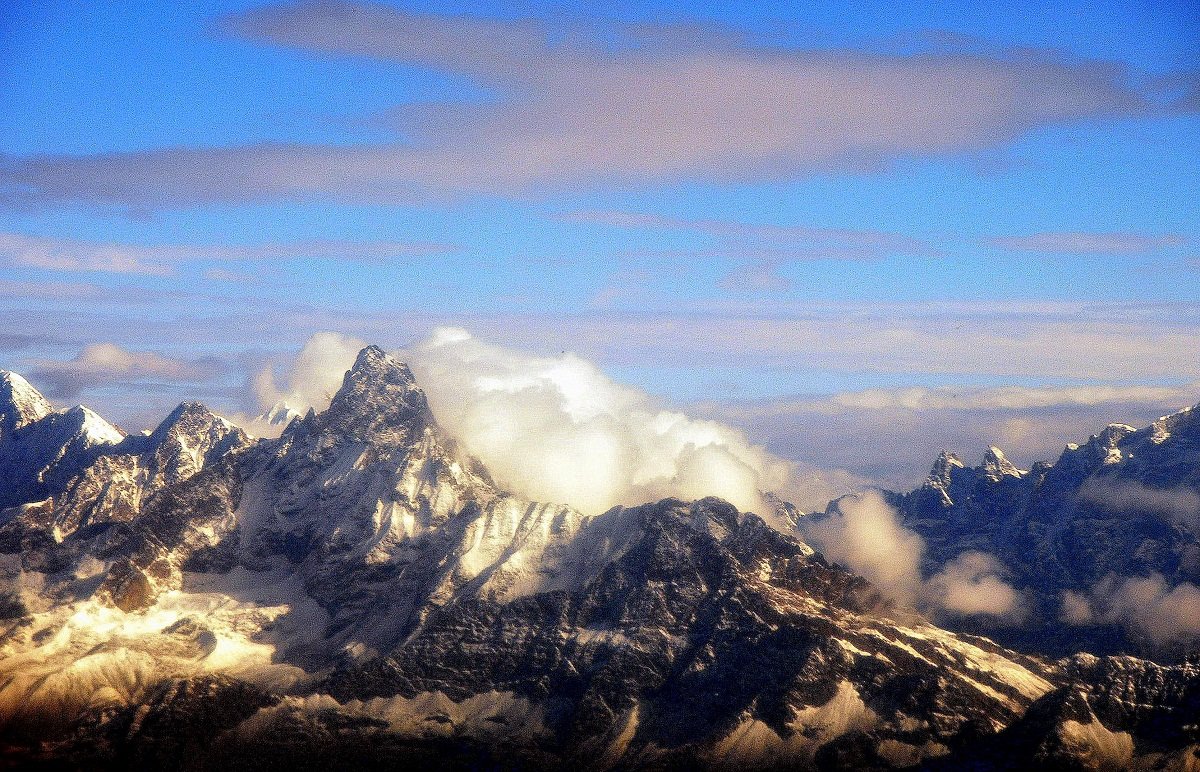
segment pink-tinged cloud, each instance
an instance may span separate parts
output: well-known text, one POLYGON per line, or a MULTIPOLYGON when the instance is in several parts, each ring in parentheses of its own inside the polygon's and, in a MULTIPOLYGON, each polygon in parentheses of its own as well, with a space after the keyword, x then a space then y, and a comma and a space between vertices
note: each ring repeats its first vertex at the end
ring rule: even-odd
POLYGON ((86 345, 71 361, 50 360, 40 362, 30 373, 31 379, 43 389, 49 397, 71 400, 86 388, 120 383, 141 383, 159 381, 192 383, 212 379, 225 371, 225 363, 213 358, 189 360, 168 357, 152 352, 127 350, 115 344, 106 342, 86 345))
POLYGON ((1117 65, 1034 53, 982 54, 932 52, 903 56, 857 51, 809 51, 760 46, 729 30, 663 26, 550 28, 537 22, 416 14, 381 6, 323 2, 267 7, 224 20, 222 28, 249 41, 287 46, 332 56, 364 56, 463 74, 496 91, 495 101, 398 108, 383 117, 413 142, 363 146, 271 144, 211 149, 179 148, 78 157, 44 156, 6 159, 0 166, 0 196, 19 203, 78 200, 154 208, 224 200, 325 197, 390 201, 487 193, 536 194, 585 185, 633 185, 686 179, 729 180, 787 179, 819 170, 876 168, 897 158, 962 153, 1003 146, 1033 129, 1076 121, 1133 117, 1193 110, 1187 101, 1162 106, 1134 85, 1132 75, 1117 65))

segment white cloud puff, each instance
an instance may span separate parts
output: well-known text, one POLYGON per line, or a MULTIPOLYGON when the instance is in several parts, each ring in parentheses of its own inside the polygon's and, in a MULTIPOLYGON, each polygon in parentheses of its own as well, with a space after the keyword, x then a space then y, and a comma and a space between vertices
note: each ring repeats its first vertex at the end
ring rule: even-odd
MULTIPOLYGON (((701 420, 658 406, 648 394, 613 381, 591 362, 572 354, 537 356, 484 343, 460 328, 438 328, 427 340, 397 354, 411 365, 438 421, 487 466, 501 484, 533 500, 562 501, 594 514, 618 504, 637 504, 672 496, 690 500, 715 495, 771 520, 774 514, 760 494, 769 490, 802 507, 818 507, 862 482, 851 474, 787 462, 750 443, 741 432, 713 420, 701 420)), ((279 375, 271 365, 258 372, 251 384, 260 411, 285 406, 294 412, 325 408, 364 342, 338 333, 324 332, 313 335, 287 369, 279 375)), ((239 420, 256 436, 277 436, 286 424, 286 411, 276 410, 274 416, 239 420)))
POLYGON ((904 528, 897 513, 876 490, 841 498, 829 517, 801 518, 800 527, 806 539, 829 559, 845 566, 870 581, 892 598, 907 605, 913 605, 920 597, 922 581, 920 567, 925 545, 920 535, 904 528))
POLYGON ((801 517, 799 526, 803 536, 828 558, 847 567, 870 581, 891 598, 929 613, 963 615, 981 614, 1018 620, 1023 608, 1021 595, 1003 579, 1004 568, 993 555, 977 551, 963 552, 927 580, 923 579, 921 566, 925 550, 924 538, 903 526, 897 511, 875 490, 841 498, 828 516, 801 517))
POLYGON ((943 566, 941 570, 929 579, 925 587, 925 593, 928 600, 945 611, 964 615, 983 614, 1000 617, 1019 618, 1023 608, 1021 596, 1013 587, 1003 580, 1004 568, 994 556, 980 551, 969 551, 961 554, 943 566))
POLYGON ((278 382, 274 366, 267 364, 250 381, 254 399, 264 414, 254 418, 239 416, 234 417, 251 434, 261 437, 276 437, 286 428, 287 420, 277 420, 291 411, 302 414, 310 408, 323 411, 341 385, 346 372, 351 367, 358 353, 366 344, 357 338, 334 332, 319 332, 311 336, 283 374, 283 383, 278 382))
POLYGON ((1132 632, 1143 634, 1158 646, 1200 639, 1200 587, 1192 583, 1184 582, 1171 586, 1161 573, 1153 573, 1146 577, 1124 577, 1110 575, 1093 587, 1089 595, 1073 592, 1064 593, 1061 619, 1071 624, 1120 624, 1132 632))
POLYGON ((403 353, 426 392, 437 419, 483 461, 499 480, 530 498, 568 502, 587 512, 598 512, 616 504, 634 504, 669 496, 692 499, 716 494, 741 508, 770 515, 759 492, 769 490, 791 495, 790 464, 749 443, 742 433, 714 421, 699 420, 656 406, 646 393, 614 382, 595 365, 573 354, 541 357, 485 344, 461 329, 440 328, 426 341, 403 353))

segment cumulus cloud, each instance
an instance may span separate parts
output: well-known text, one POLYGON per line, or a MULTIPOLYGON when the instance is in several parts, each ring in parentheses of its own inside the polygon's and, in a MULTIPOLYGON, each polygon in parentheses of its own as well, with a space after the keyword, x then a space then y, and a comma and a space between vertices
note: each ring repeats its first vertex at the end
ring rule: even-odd
POLYGON ((1089 478, 1079 489, 1078 495, 1081 500, 1115 512, 1141 512, 1154 514, 1165 520, 1200 530, 1200 492, 1192 488, 1183 487, 1167 488, 1153 488, 1134 481, 1097 478, 1089 478))
POLYGON ((829 513, 801 518, 798 526, 805 539, 826 556, 867 579, 894 600, 932 614, 987 615, 1017 619, 1022 614, 1021 595, 1004 580, 1005 569, 994 556, 978 551, 963 552, 926 580, 921 569, 925 546, 923 538, 903 525, 897 511, 875 490, 840 498, 829 513))
POLYGON ((790 464, 749 443, 742 433, 713 421, 696 420, 681 413, 659 408, 645 393, 614 382, 595 365, 571 353, 544 358, 485 344, 460 329, 443 328, 404 354, 427 393, 437 419, 483 461, 499 480, 533 499, 569 502, 587 512, 598 512, 616 504, 633 504, 669 496, 693 499, 716 494, 740 507, 770 516, 759 491, 776 491, 790 498, 802 493, 809 504, 811 493, 791 489, 790 464))
POLYGON ((920 568, 925 546, 922 536, 905 528, 901 523, 897 512, 874 490, 840 499, 830 517, 802 517, 799 525, 806 540, 830 559, 847 567, 870 581, 891 597, 911 606, 919 598, 922 581, 920 568))
POLYGON ((288 410, 301 414, 311 408, 320 411, 326 408, 342 383, 346 372, 354 362, 359 351, 368 344, 360 339, 334 332, 319 332, 311 336, 299 352, 279 375, 274 364, 267 364, 252 377, 250 384, 254 400, 263 414, 255 417, 238 415, 234 418, 251 434, 262 437, 277 437, 286 427, 286 421, 271 420, 281 414, 286 415, 288 410), (267 415, 276 407, 275 416, 267 415))
POLYGON ((1091 233, 1085 232, 1049 232, 1020 236, 992 237, 986 243, 1011 251, 1070 254, 1142 254, 1182 245, 1187 242, 1182 236, 1175 234, 1153 234, 1130 232, 1091 233))
POLYGON ((70 272, 95 272, 159 276, 177 275, 181 263, 199 261, 256 261, 293 258, 325 258, 349 260, 380 260, 386 258, 447 253, 456 248, 445 244, 413 242, 359 242, 335 240, 310 240, 249 245, 140 245, 7 233, 0 233, 0 263, 14 267, 70 272))
MULTIPOLYGON (((637 504, 669 496, 694 499, 714 494, 771 519, 774 515, 759 493, 770 490, 803 507, 817 507, 863 482, 850 474, 785 461, 750 443, 743 434, 722 424, 661 408, 644 392, 615 382, 592 363, 575 355, 537 356, 484 343, 459 328, 440 328, 422 343, 397 353, 411 365, 438 421, 476 455, 505 486, 534 500, 563 501, 595 514, 617 504, 637 504)), ((282 403, 298 412, 326 407, 364 341, 328 331, 314 335, 282 374, 268 365, 253 378, 251 386, 260 411, 282 403)), ((285 424, 241 417, 248 430, 261 436, 277 435, 285 424)))
POLYGON ((49 397, 60 399, 73 399, 86 388, 120 383, 145 383, 158 381, 191 382, 211 379, 225 371, 225 364, 214 358, 187 360, 167 357, 151 352, 128 351, 113 343, 96 343, 85 346, 73 359, 65 361, 42 361, 31 371, 30 376, 49 397))
POLYGON ((993 555, 978 551, 969 551, 961 554, 945 565, 926 582, 925 593, 927 600, 949 612, 966 615, 977 614, 1015 618, 1022 613, 1021 596, 1011 585, 1004 581, 1005 569, 993 555))
POLYGON ((1083 593, 1068 590, 1063 593, 1061 605, 1060 620, 1071 625, 1079 626, 1093 623, 1094 617, 1089 598, 1083 593))
POLYGON ((1158 646, 1200 639, 1200 587, 1184 581, 1172 587, 1161 574, 1154 573, 1146 577, 1122 577, 1110 575, 1096 585, 1089 594, 1070 592, 1064 594, 1061 618, 1071 624, 1120 624, 1132 632, 1143 634, 1158 646))
POLYGON ((75 157, 47 156, 11 159, 0 167, 0 190, 16 201, 84 200, 147 207, 318 194, 357 199, 406 200, 419 196, 490 192, 525 192, 611 182, 633 184, 671 179, 779 179, 831 168, 876 168, 896 158, 966 152, 1006 145, 1034 128, 1080 120, 1176 113, 1194 109, 1186 99, 1164 104, 1119 65, 1027 51, 985 53, 932 50, 906 55, 844 50, 811 51, 756 44, 740 32, 694 25, 548 25, 536 21, 421 14, 384 6, 338 2, 312 2, 259 8, 225 19, 221 28, 244 39, 337 56, 365 56, 465 75, 495 93, 493 101, 399 107, 382 118, 414 142, 367 146, 275 144, 213 149, 183 148, 75 157))

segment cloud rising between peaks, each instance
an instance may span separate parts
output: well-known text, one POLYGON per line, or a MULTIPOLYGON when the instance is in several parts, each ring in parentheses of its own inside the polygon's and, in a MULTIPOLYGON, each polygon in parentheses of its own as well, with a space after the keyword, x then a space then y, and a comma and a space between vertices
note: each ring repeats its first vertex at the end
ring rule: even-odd
POLYGON ((897 511, 877 491, 870 490, 840 499, 827 515, 802 517, 798 526, 805 539, 828 558, 847 567, 870 581, 886 595, 898 602, 927 612, 961 615, 982 614, 1019 621, 1024 613, 1022 596, 1004 578, 1004 568, 994 556, 980 551, 964 552, 942 566, 926 579, 921 572, 926 543, 920 535, 904 527, 897 511))
MULTIPOLYGON (((690 500, 715 495, 769 518, 774 514, 760 494, 773 491, 803 507, 816 507, 862 482, 852 475, 788 462, 749 442, 742 432, 715 421, 698 419, 661 407, 646 393, 613 381, 591 362, 570 353, 543 357, 487 344, 458 328, 438 328, 427 340, 396 354, 410 365, 439 423, 476 455, 503 485, 533 500, 565 502, 593 515, 618 504, 633 505, 672 496, 690 500)), ((253 379, 255 398, 264 411, 283 403, 296 412, 326 407, 363 342, 337 333, 314 334, 280 377, 268 366, 253 379)), ((277 434, 283 426, 258 419, 247 423, 248 429, 261 435, 277 434)))

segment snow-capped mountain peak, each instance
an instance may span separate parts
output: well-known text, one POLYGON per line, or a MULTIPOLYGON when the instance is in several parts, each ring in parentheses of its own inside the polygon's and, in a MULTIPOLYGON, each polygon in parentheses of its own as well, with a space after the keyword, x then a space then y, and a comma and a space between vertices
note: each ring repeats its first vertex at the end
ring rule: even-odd
POLYGON ((0 437, 10 434, 14 430, 44 418, 54 411, 50 402, 20 375, 10 371, 0 371, 0 437))
MULTIPOLYGON (((1037 745, 1008 766, 1025 769, 1041 759, 1039 742, 1060 740, 1053 760, 1087 761, 1098 743, 1159 762, 1184 768, 1195 745, 1193 700, 1200 683, 1197 668, 1156 669, 1138 660, 1056 662, 1003 649, 988 639, 946 631, 891 603, 866 580, 830 563, 801 541, 718 499, 665 500, 588 517, 562 504, 530 502, 507 493, 439 427, 408 367, 374 346, 361 351, 326 410, 293 420, 277 440, 253 440, 198 403, 182 403, 155 431, 65 454, 80 468, 67 480, 33 473, 44 497, 22 499, 0 517, 0 728, 13 751, 75 767, 248 768, 344 763, 456 767, 627 769, 987 767, 1010 746, 1037 745)), ((985 536, 1035 554, 999 515, 1032 499, 1027 488, 1050 491, 1074 468, 1126 473, 1142 463, 1168 469, 1180 435, 1144 448, 1105 468, 1090 450, 1022 474, 994 448, 975 469, 944 452, 920 490, 894 499, 904 514, 947 523, 946 538, 983 526, 985 536)), ((22 428, 89 425, 100 419, 82 408, 46 415, 22 428)), ((963 548, 928 537, 929 555, 963 548)), ((25 474, 9 457, 0 456, 0 474, 25 474)), ((1116 444, 1146 441, 1138 432, 1116 444)), ((82 436, 106 435, 98 424, 82 436)))
POLYGON ((23 378, 13 373, 0 374, 0 509, 43 499, 93 462, 98 455, 121 442, 125 434, 88 408, 81 406, 55 412, 49 402, 23 378))
POLYGON ((980 469, 985 476, 994 481, 998 481, 1005 477, 1021 478, 1026 472, 1019 469, 1007 459, 1002 451, 994 446, 990 446, 985 454, 980 469))
POLYGON ((368 346, 361 351, 352 367, 346 373, 342 385, 331 401, 327 410, 315 416, 314 430, 377 446, 401 446, 420 435, 433 421, 424 392, 417 386, 410 368, 376 346, 368 346))

